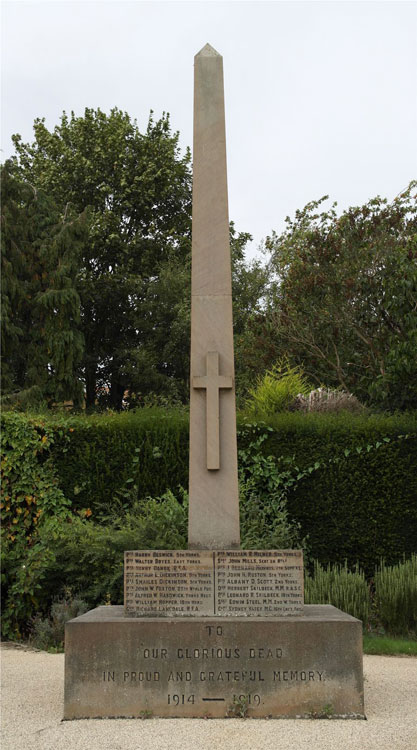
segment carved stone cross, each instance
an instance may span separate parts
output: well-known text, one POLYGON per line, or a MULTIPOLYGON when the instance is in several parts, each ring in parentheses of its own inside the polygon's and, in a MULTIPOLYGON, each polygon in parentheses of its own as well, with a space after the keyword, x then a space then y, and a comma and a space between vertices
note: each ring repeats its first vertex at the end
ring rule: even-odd
POLYGON ((206 389, 206 436, 207 470, 218 470, 220 466, 219 421, 219 405, 220 389, 229 389, 233 387, 233 378, 230 376, 223 376, 219 375, 219 352, 208 352, 206 359, 206 376, 193 376, 192 383, 193 388, 202 388, 206 389))

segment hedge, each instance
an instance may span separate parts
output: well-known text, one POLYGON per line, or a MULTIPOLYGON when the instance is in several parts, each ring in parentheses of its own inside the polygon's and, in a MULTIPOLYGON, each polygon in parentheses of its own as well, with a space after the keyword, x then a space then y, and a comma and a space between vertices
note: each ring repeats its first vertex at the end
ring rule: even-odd
MULTIPOLYGON (((309 537, 310 555, 321 563, 359 563, 370 575, 382 557, 390 565, 417 551, 417 416, 411 413, 395 416, 373 415, 367 416, 284 413, 268 421, 268 436, 262 446, 264 453, 273 455, 286 471, 292 473, 294 483, 288 494, 288 508, 291 517, 300 524, 302 534, 309 537)), ((16 449, 9 441, 13 419, 27 420, 41 434, 47 428, 50 460, 60 489, 76 510, 87 509, 93 520, 111 510, 118 492, 136 484, 138 498, 161 496, 166 490, 188 485, 188 418, 185 412, 153 409, 134 412, 90 417, 66 415, 49 417, 38 417, 5 413, 2 418, 4 451, 10 457, 16 449)), ((244 416, 238 418, 240 451, 245 449, 251 438, 244 416)), ((33 458, 41 465, 46 461, 44 451, 33 458)), ((266 430, 266 426, 258 425, 258 431, 266 430)))
MULTIPOLYGON (((168 488, 188 487, 188 416, 185 412, 159 409, 144 409, 133 412, 87 417, 67 417, 64 422, 68 442, 56 441, 53 451, 54 462, 60 479, 60 485, 65 495, 77 507, 90 507, 94 515, 111 509, 116 491, 128 485, 130 479, 137 485, 139 498, 161 496, 168 488)), ((63 422, 56 420, 55 428, 58 433, 63 422)))
POLYGON ((321 464, 311 475, 297 483, 288 498, 288 508, 291 516, 301 524, 302 533, 308 534, 312 556, 322 564, 347 562, 351 568, 357 561, 370 576, 381 558, 388 564, 393 564, 417 551, 417 414, 391 416, 373 415, 369 416, 309 414, 282 414, 268 422, 274 429, 267 441, 267 450, 275 456, 285 455, 293 456, 301 470, 321 464))

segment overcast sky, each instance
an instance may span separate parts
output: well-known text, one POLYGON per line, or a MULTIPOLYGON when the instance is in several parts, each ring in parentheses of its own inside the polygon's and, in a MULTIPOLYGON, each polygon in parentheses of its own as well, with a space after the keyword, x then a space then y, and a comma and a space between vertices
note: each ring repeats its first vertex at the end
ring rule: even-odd
POLYGON ((268 2, 219 1, 149 2, 116 0, 48 1, 3 1, 2 48, 2 161, 13 153, 10 135, 20 133, 25 141, 32 140, 32 124, 35 117, 44 117, 50 130, 58 123, 63 109, 82 115, 86 106, 106 111, 115 106, 127 111, 145 129, 150 108, 159 117, 164 110, 170 113, 173 130, 180 130, 182 146, 192 145, 193 56, 209 41, 224 57, 230 219, 234 219, 237 229, 254 234, 253 253, 265 235, 282 230, 285 216, 327 193, 341 208, 362 204, 377 194, 393 199, 417 174, 417 4, 413 2, 312 1, 268 2))

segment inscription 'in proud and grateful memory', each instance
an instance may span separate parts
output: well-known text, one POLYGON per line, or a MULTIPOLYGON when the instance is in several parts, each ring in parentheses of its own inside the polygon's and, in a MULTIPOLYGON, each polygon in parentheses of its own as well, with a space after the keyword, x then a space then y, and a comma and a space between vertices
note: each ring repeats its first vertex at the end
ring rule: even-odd
POLYGON ((302 552, 298 550, 274 551, 201 550, 153 551, 125 551, 125 613, 131 616, 270 616, 301 615, 303 611, 303 565, 302 552))

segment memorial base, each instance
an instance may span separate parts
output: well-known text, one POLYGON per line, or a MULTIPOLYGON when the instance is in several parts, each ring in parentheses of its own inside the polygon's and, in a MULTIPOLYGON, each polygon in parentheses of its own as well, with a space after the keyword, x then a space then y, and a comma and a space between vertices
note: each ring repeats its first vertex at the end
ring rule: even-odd
POLYGON ((362 655, 362 627, 360 621, 329 605, 306 605, 302 617, 131 618, 124 615, 123 606, 102 606, 67 623, 65 641, 65 698, 64 719, 119 717, 207 717, 246 716, 256 718, 304 718, 315 717, 364 718, 362 655))

